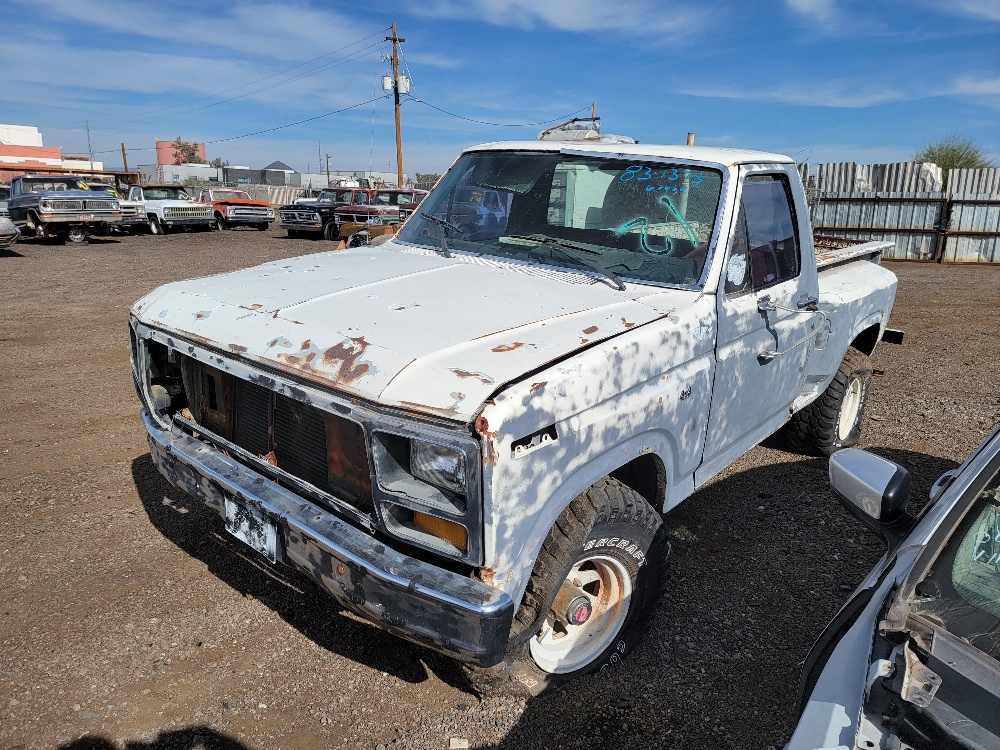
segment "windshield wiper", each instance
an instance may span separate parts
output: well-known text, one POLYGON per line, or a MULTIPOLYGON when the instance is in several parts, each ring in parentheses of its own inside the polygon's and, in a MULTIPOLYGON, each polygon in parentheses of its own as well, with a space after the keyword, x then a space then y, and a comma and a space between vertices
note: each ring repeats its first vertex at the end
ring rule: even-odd
POLYGON ((447 237, 444 230, 450 230, 456 232, 460 235, 464 235, 465 231, 459 227, 443 219, 428 213, 421 214, 422 218, 428 220, 437 225, 442 229, 441 236, 441 252, 444 257, 451 258, 452 256, 447 245, 447 237))
POLYGON ((576 253, 581 252, 600 256, 601 252, 576 243, 539 234, 529 235, 522 235, 512 234, 503 236, 513 239, 532 241, 560 251, 565 255, 585 265, 604 276, 613 283, 618 290, 625 292, 626 288, 620 277, 596 261, 581 256, 576 253))

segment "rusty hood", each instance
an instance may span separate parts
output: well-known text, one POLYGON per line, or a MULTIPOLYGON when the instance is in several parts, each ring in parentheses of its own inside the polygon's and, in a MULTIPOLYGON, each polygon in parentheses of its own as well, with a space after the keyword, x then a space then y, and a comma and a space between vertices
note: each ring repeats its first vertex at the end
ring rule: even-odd
POLYGON ((270 207, 271 205, 268 201, 248 199, 229 198, 212 201, 212 206, 226 206, 230 205, 239 206, 249 206, 270 207))
POLYGON ((540 274, 536 267, 519 268, 466 256, 452 258, 401 251, 387 246, 302 256, 226 274, 165 285, 137 302, 132 311, 143 323, 339 391, 383 404, 469 422, 495 390, 575 351, 654 320, 694 299, 698 292, 658 289, 631 284, 624 293, 579 274, 540 274))

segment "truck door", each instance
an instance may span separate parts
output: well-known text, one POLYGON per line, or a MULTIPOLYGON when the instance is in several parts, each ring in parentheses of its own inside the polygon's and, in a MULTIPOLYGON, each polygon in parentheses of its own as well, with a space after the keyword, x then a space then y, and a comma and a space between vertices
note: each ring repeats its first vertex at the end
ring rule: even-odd
POLYGON ((780 427, 790 417, 790 406, 798 394, 804 379, 804 366, 821 316, 811 313, 818 295, 818 281, 813 257, 803 258, 803 237, 809 233, 808 216, 797 216, 791 182, 799 179, 792 169, 776 166, 766 169, 759 166, 743 166, 740 173, 739 208, 719 286, 718 309, 717 368, 703 462, 695 483, 702 483, 780 427))

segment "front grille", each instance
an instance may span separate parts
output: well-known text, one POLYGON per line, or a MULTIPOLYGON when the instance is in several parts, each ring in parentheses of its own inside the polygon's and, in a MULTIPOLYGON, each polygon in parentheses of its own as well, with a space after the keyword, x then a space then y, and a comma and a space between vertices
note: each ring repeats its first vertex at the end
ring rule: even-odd
POLYGON ((239 217, 266 218, 271 218, 273 215, 272 210, 264 207, 254 207, 240 206, 238 207, 230 207, 227 212, 230 216, 239 217))
POLYGON ((319 221, 319 217, 314 211, 281 211, 280 214, 281 221, 285 223, 304 223, 313 224, 319 221))
POLYGON ((191 207, 173 207, 164 209, 164 216, 167 218, 206 218, 211 216, 211 209, 193 206, 191 207))
POLYGON ((92 199, 88 199, 83 202, 83 208, 90 210, 108 211, 115 210, 115 202, 111 200, 92 199))
POLYGON ((193 421, 207 430, 320 490, 332 496, 374 519, 369 463, 364 430, 359 424, 281 394, 183 356, 184 387, 193 421))
POLYGON ((63 210, 78 211, 82 210, 84 203, 80 200, 48 200, 46 202, 51 210, 63 210))
POLYGON ((366 223, 371 218, 369 214, 342 213, 340 214, 336 214, 337 223, 366 223))

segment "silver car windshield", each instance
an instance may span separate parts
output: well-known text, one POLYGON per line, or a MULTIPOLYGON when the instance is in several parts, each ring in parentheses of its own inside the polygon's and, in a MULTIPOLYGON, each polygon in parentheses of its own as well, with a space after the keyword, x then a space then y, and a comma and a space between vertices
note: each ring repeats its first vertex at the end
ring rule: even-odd
POLYGON ((645 163, 640 160, 572 155, 541 151, 491 151, 463 155, 420 206, 417 213, 398 234, 399 241, 438 248, 442 231, 448 232, 448 247, 453 251, 535 262, 590 271, 593 266, 541 240, 548 238, 586 249, 589 260, 625 279, 680 285, 696 285, 701 277, 718 212, 723 178, 721 171, 690 164, 645 163), (425 218, 429 214, 462 230, 455 232, 425 218))

